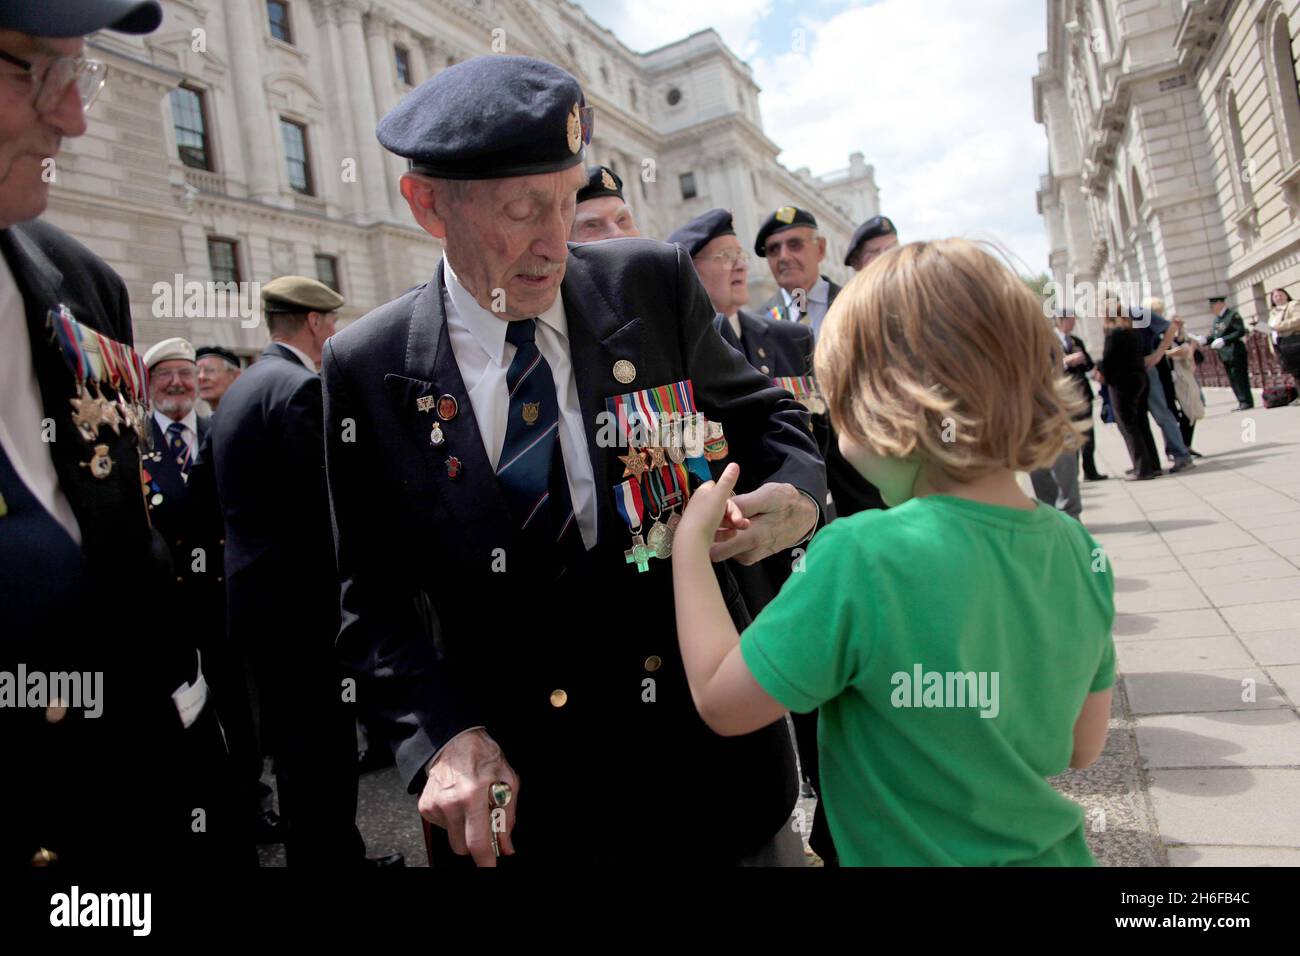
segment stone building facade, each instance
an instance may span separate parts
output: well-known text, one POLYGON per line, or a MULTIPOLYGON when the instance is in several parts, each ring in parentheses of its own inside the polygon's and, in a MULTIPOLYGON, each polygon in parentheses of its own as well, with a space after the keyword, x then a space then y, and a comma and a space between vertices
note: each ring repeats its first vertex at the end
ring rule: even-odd
POLYGON ((1295 60, 1300 49, 1300 0, 1048 0, 1048 44, 1033 82, 1035 118, 1047 128, 1050 172, 1041 179, 1037 200, 1051 239, 1050 268, 1056 284, 1122 282, 1165 300, 1167 311, 1180 314, 1195 332, 1209 328, 1208 295, 1222 291, 1247 320, 1267 316, 1267 294, 1281 285, 1300 299, 1300 96, 1295 60))
MULTIPOLYGON (((660 238, 697 213, 716 206, 730 207, 745 245, 769 210, 788 203, 812 209, 828 239, 827 274, 843 280, 843 251, 856 223, 875 213, 879 201, 872 170, 858 153, 828 183, 778 163, 779 147, 763 131, 754 76, 711 29, 646 53, 637 54, 567 0, 165 0, 165 20, 158 32, 142 38, 103 33, 88 41, 88 54, 109 63, 109 82, 91 114, 88 134, 66 144, 57 164, 48 217, 101 255, 127 280, 139 346, 176 334, 255 355, 267 340, 265 331, 234 296, 205 301, 193 283, 236 282, 250 300, 252 285, 289 272, 316 276, 339 288, 349 302, 342 317, 351 319, 431 276, 441 245, 416 227, 397 189, 404 163, 381 149, 374 136, 375 123, 411 88, 452 63, 487 53, 529 54, 557 63, 577 76, 597 117, 588 159, 615 167, 644 236, 660 238)), ((755 258, 750 273, 756 302, 775 289, 767 268, 755 258)))

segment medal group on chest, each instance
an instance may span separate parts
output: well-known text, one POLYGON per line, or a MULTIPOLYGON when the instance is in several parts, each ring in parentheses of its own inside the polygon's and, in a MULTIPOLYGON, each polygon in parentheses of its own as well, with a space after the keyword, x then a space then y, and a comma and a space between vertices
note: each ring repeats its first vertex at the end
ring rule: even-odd
POLYGON ((72 423, 81 439, 90 449, 90 458, 80 463, 95 479, 105 479, 112 473, 113 463, 107 442, 100 442, 101 429, 107 428, 119 436, 123 426, 135 431, 140 446, 144 446, 147 417, 147 371, 141 358, 131 347, 116 341, 78 322, 64 304, 47 315, 47 327, 65 362, 74 375, 75 393, 70 400, 72 423))

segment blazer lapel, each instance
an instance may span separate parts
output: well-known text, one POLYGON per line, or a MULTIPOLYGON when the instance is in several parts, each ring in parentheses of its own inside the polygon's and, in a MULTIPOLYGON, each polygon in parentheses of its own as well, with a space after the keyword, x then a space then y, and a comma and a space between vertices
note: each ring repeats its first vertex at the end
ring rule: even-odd
POLYGON ((606 398, 660 383, 641 381, 623 384, 613 377, 613 366, 620 360, 640 361, 642 354, 642 319, 638 316, 627 320, 606 301, 590 276, 588 262, 570 255, 561 289, 566 315, 572 363, 595 485, 598 539, 603 539, 607 530, 623 528, 612 506, 612 489, 623 480, 617 453, 623 449, 603 449, 597 446, 598 416, 606 410, 606 398))
POLYGON ((62 410, 71 395, 73 376, 67 372, 57 348, 52 346, 52 334, 46 323, 48 312, 58 306, 64 275, 38 246, 17 228, 0 230, 0 250, 5 256, 24 303, 32 355, 46 412, 56 408, 62 410))
POLYGON ((470 548, 483 554, 510 542, 514 535, 509 509, 483 445, 481 433, 450 342, 443 299, 444 268, 441 262, 435 276, 413 303, 402 374, 387 374, 384 379, 398 410, 398 418, 412 447, 412 457, 418 470, 414 479, 431 483, 457 526, 463 530, 470 548), (438 400, 447 394, 456 401, 456 414, 449 420, 443 420, 438 413, 438 400), (440 445, 433 444, 430 436, 436 421, 444 437, 440 445), (420 405, 429 405, 429 411, 420 411, 420 405))
POLYGON ((152 459, 147 467, 151 474, 157 479, 166 499, 178 499, 184 496, 186 484, 176 463, 174 451, 167 440, 165 433, 151 411, 149 415, 153 444, 152 459))
POLYGON ((770 370, 773 365, 771 346, 768 337, 768 329, 765 324, 743 311, 738 312, 742 328, 745 354, 751 366, 759 370, 766 364, 770 370))
POLYGON ((715 318, 714 325, 722 338, 730 345, 739 351, 744 351, 727 317, 719 313, 715 318))

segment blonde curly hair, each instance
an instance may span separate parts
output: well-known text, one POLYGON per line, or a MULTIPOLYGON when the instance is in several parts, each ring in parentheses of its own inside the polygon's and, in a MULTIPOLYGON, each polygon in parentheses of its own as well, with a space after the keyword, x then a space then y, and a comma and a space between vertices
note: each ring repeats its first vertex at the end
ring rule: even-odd
POLYGON ((820 330, 815 357, 816 374, 833 423, 842 435, 882 456, 901 459, 917 457, 940 468, 952 481, 971 481, 1001 468, 1029 471, 1050 465, 1065 449, 1079 447, 1088 424, 1073 421, 1087 409, 1075 384, 1063 373, 1063 348, 1033 291, 1012 271, 978 244, 956 238, 907 244, 888 251, 852 279, 838 295, 820 330))

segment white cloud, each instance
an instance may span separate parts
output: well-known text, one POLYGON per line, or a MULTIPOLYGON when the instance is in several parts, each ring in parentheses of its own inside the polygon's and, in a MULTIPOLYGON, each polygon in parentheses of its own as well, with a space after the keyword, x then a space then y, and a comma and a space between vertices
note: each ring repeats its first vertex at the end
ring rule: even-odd
POLYGON ((633 49, 646 50, 712 26, 736 53, 750 62, 760 85, 765 133, 782 148, 781 161, 791 169, 808 166, 815 174, 845 167, 850 153, 860 150, 875 168, 884 212, 896 219, 905 240, 953 235, 998 239, 1024 261, 1023 270, 1046 271, 1048 240, 1033 200, 1039 176, 1047 171, 1046 136, 1032 118, 1031 79, 1037 68, 1037 52, 1045 46, 1045 6, 1041 0, 879 0, 849 7, 840 0, 584 0, 586 11, 633 49), (793 52, 791 38, 795 29, 803 29, 804 52, 793 52))
POLYGON ((644 52, 681 39, 697 31, 713 27, 738 57, 747 58, 758 53, 757 25, 773 6, 771 0, 633 0, 581 0, 580 4, 594 20, 613 31, 620 41, 634 51, 644 52))
POLYGON ((1031 80, 1046 36, 1042 3, 1011 0, 883 0, 816 21, 804 19, 809 35, 805 53, 767 50, 754 60, 766 133, 783 148, 782 161, 792 168, 807 166, 815 173, 845 166, 849 152, 861 150, 875 167, 884 212, 896 219, 904 239, 959 235, 999 239, 1035 271, 1046 269, 1047 238, 1033 201, 1038 178, 1047 168, 1045 135, 1032 119, 1031 80))

